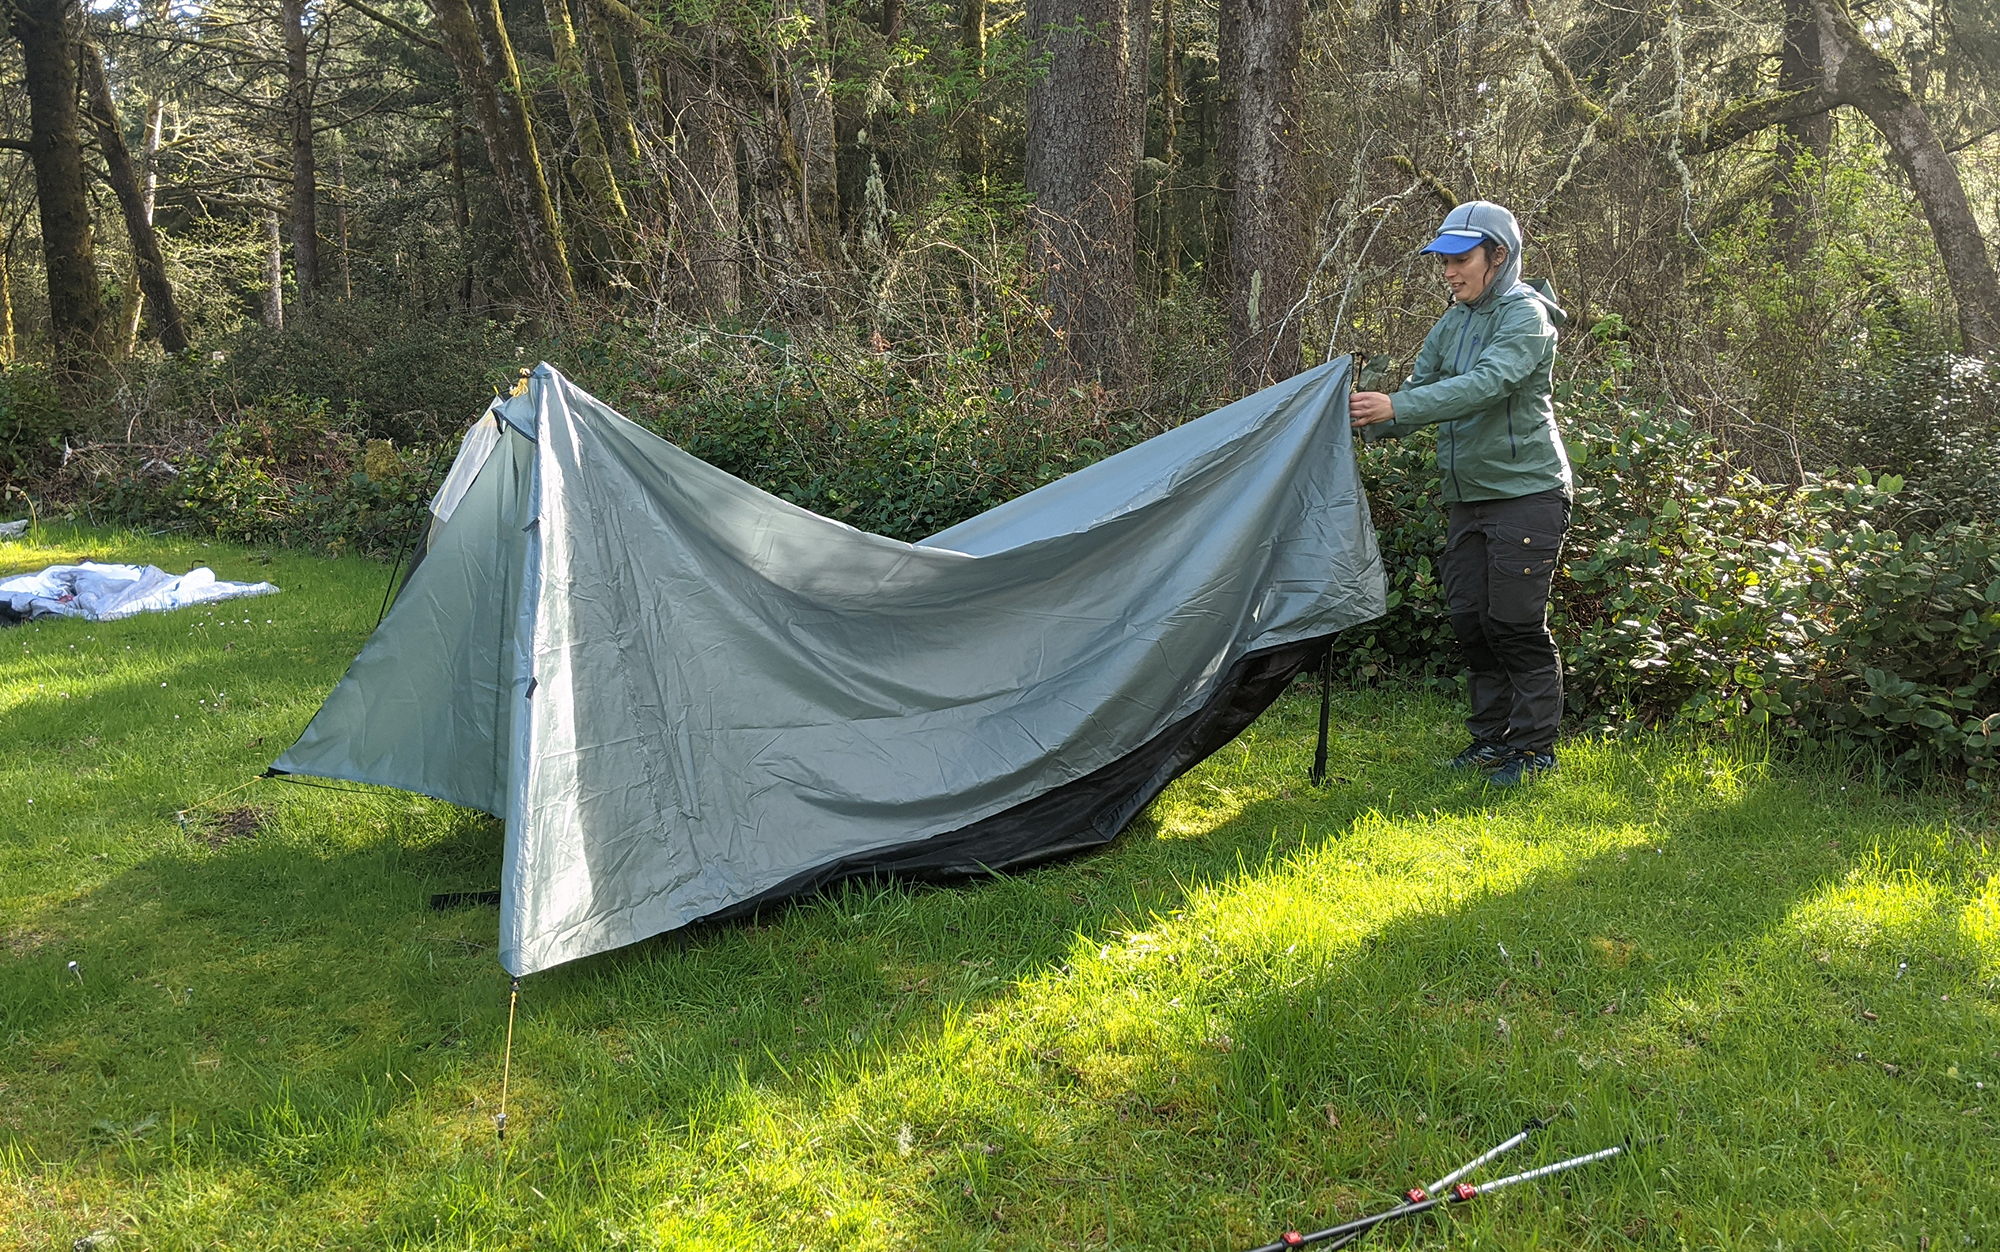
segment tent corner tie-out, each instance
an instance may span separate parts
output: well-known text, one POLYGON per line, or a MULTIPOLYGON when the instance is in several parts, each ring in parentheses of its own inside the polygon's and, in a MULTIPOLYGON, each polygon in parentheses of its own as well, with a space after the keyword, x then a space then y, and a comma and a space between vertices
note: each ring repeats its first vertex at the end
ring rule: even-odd
POLYGON ((544 363, 519 393, 494 402, 469 430, 431 505, 431 520, 396 602, 275 771, 403 788, 505 818, 499 956, 517 977, 703 920, 731 917, 857 874, 938 879, 1015 869, 1108 842, 1171 781, 1241 731, 1345 629, 1384 614, 1386 585, 1348 431, 1346 358, 1295 376, 914 544, 866 533, 766 494, 624 419, 544 363))

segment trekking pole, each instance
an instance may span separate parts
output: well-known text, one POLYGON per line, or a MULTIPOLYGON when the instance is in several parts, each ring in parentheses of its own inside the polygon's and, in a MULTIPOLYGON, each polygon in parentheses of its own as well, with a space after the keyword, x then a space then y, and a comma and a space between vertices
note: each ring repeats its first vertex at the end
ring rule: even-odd
MULTIPOLYGON (((1426 1188, 1413 1188, 1405 1193, 1405 1206, 1423 1202, 1526 1141, 1534 1131, 1546 1128, 1554 1118, 1536 1118, 1527 1122, 1519 1132, 1444 1176, 1426 1188)), ((1342 1237, 1328 1246, 1327 1252, 1347 1246, 1358 1241, 1366 1235, 1365 1229, 1342 1237)))
POLYGON ((1609 1159, 1630 1151, 1633 1146, 1628 1142, 1516 1174, 1480 1186, 1459 1182, 1446 1192, 1309 1234, 1289 1230, 1278 1241, 1256 1248, 1252 1252, 1282 1252, 1336 1239, 1343 1240, 1364 1234, 1389 1221, 1417 1215, 1454 1204, 1467 1202, 1478 1196, 1495 1193, 1519 1185, 1609 1159))
POLYGON ((1319 715, 1318 736, 1314 759, 1309 775, 1310 783, 1316 787, 1322 786, 1326 779, 1328 755, 1331 688, 1333 669, 1333 642, 1329 637, 1321 668, 1321 683, 1322 689, 1319 715))

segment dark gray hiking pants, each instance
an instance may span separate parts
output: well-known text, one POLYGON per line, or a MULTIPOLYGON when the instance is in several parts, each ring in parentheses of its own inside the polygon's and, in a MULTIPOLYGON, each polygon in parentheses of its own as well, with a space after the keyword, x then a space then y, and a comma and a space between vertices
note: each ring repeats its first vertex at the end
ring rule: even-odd
POLYGON ((1474 738, 1532 751, 1548 751, 1552 747, 1563 708, 1561 663, 1546 618, 1551 585, 1570 515, 1570 502, 1559 489, 1522 498, 1452 504, 1441 571, 1451 622, 1470 667, 1468 729, 1474 738))

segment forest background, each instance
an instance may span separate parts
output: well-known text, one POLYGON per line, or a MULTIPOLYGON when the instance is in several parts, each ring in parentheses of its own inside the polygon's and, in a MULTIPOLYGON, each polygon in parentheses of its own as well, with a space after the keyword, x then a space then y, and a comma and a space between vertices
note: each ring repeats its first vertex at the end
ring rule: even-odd
MULTIPOLYGON (((0 462, 6 510, 391 556, 406 543, 464 422, 522 366, 547 358, 637 421, 789 500, 878 532, 913 540, 1331 355, 1354 353, 1364 382, 1388 383, 1446 304, 1421 245, 1448 206, 1479 197, 1514 207, 1527 232, 1527 273, 1551 280, 1571 313, 1558 370, 1560 419, 1579 472, 1579 510, 1556 598, 1576 726, 1605 733, 1673 720, 1837 746, 1865 769, 1993 789, 2000 758, 2000 288, 1988 242, 2000 220, 2000 9, 1990 0, 1644 0, 1247 0, 427 0, 6 0, 0 99, 0 462)), ((1392 579, 1392 615, 1342 641, 1343 676, 1453 687, 1458 669, 1431 561, 1442 530, 1430 444, 1423 436, 1362 455, 1392 579)))

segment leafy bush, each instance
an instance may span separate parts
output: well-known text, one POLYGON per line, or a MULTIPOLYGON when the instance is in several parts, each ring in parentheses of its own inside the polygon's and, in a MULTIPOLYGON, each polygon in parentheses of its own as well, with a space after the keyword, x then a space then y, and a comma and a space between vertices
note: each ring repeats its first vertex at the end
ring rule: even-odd
POLYGON ((414 320, 391 306, 353 300, 326 302, 282 330, 247 327, 232 340, 216 373, 230 392, 251 401, 288 396, 324 401, 351 419, 354 430, 364 437, 414 443, 457 434, 511 371, 518 352, 507 330, 490 322, 454 316, 414 320))
POLYGON ((221 422, 201 448, 171 464, 161 462, 104 484, 98 507, 120 521, 194 530, 239 543, 309 547, 384 555, 399 550, 421 524, 444 446, 403 452, 386 440, 366 440, 356 433, 354 411, 339 412, 326 400, 291 397, 254 406, 221 422))
POLYGON ((1905 507, 1935 524, 1962 521, 2000 522, 2000 362, 1943 353, 1896 353, 1870 365, 1840 372, 1818 399, 1814 425, 1820 442, 1834 449, 1842 462, 1893 471, 1906 478, 1905 507))
MULTIPOLYGON (((1932 533, 1908 529, 1899 479, 1810 479, 1803 488, 1775 488, 1735 468, 1713 443, 1676 415, 1635 409, 1601 393, 1565 404, 1565 434, 1577 471, 1577 505, 1557 584, 1552 624, 1564 652, 1570 712, 1589 726, 1678 720, 1866 751, 1897 775, 1948 769, 1990 786, 2000 768, 2000 527, 1963 524, 1932 533)), ((1365 680, 1400 674, 1434 686, 1456 686, 1462 668, 1433 561, 1445 536, 1434 451, 1427 439, 1365 448, 1361 461, 1389 570, 1392 612, 1358 632, 1343 661, 1350 677, 1365 680)))
POLYGON ((627 416, 703 459, 791 502, 879 534, 914 542, 1130 445, 1165 427, 1115 403, 1100 388, 1049 388, 1039 382, 1036 362, 1012 351, 1006 315, 994 313, 980 338, 915 360, 898 355, 886 341, 829 334, 804 342, 775 334, 706 334, 641 355, 628 341, 592 351, 566 344, 575 380, 627 416))
POLYGON ((68 432, 67 409, 45 365, 20 361, 0 364, 0 482, 9 483, 40 478, 60 462, 63 436, 68 432))

